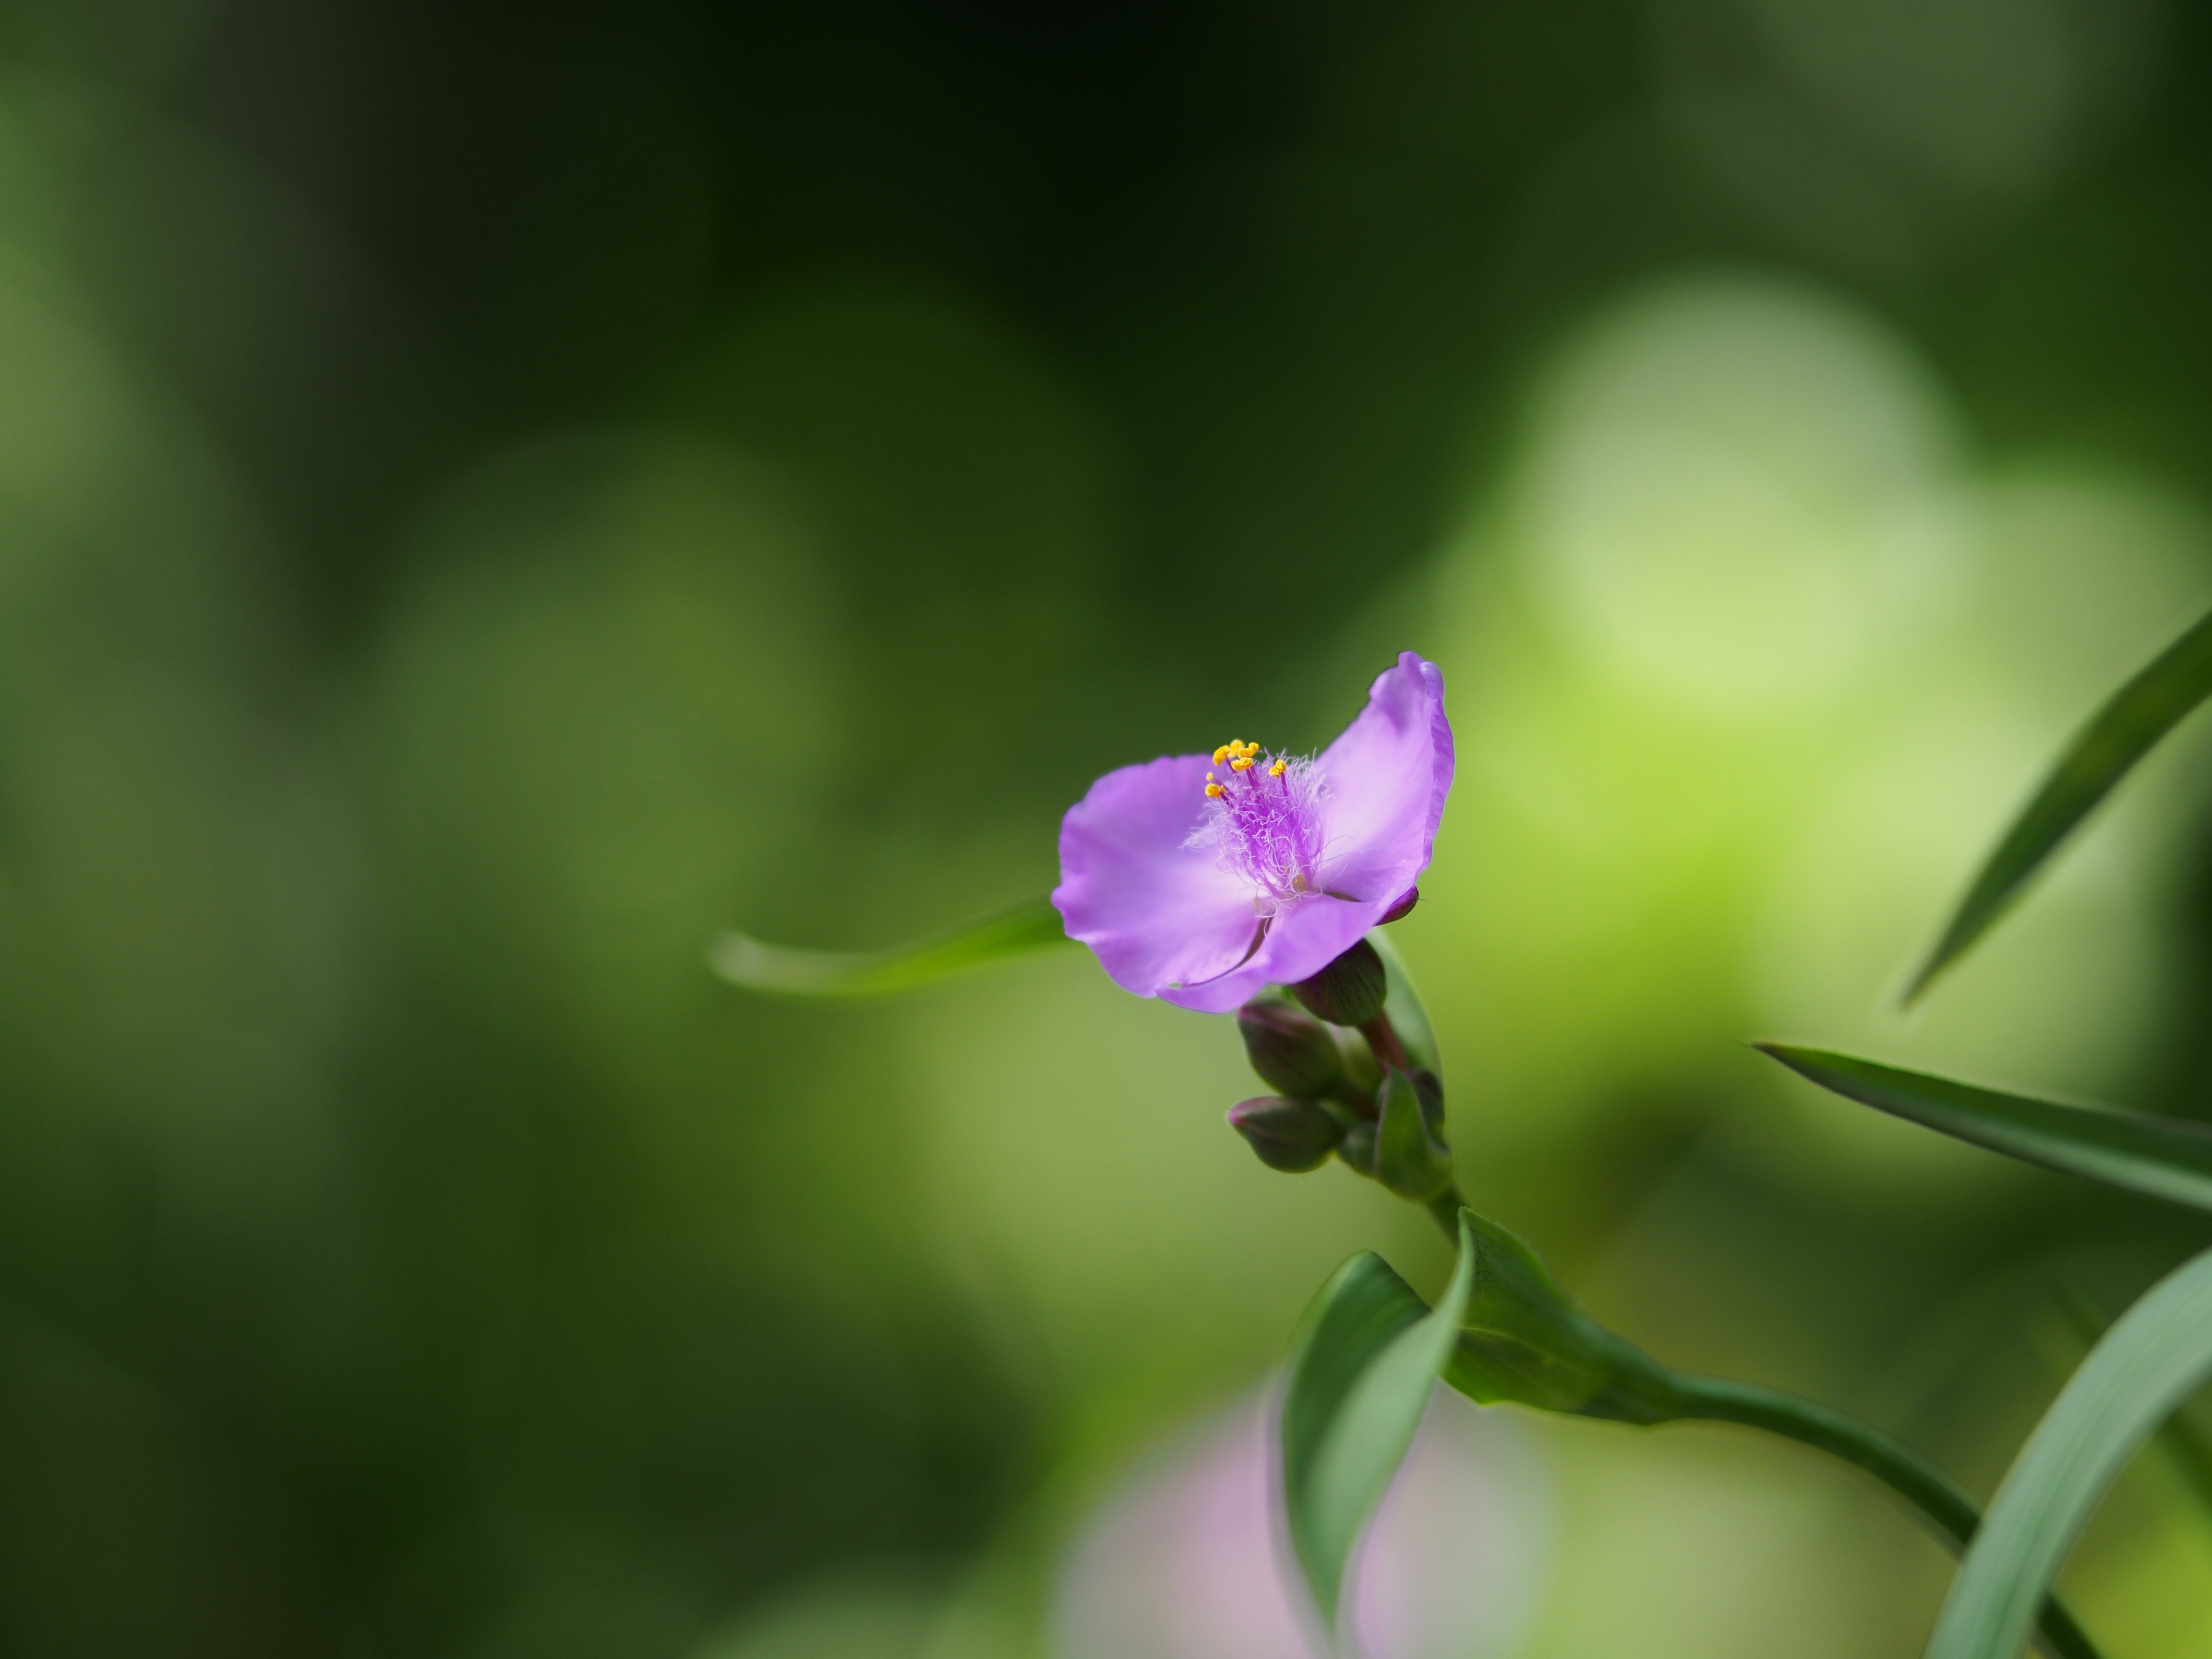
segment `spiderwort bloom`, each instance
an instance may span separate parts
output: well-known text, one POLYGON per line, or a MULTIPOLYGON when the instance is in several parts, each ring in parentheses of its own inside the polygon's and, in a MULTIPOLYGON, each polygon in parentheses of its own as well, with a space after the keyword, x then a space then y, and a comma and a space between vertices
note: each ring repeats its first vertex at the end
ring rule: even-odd
POLYGON ((1091 946, 1111 978, 1124 989, 1207 1012, 1230 1012, 1265 986, 1305 981, 1355 943, 1409 893, 1429 863, 1455 764, 1440 671, 1409 651, 1373 683, 1367 706, 1332 745, 1314 759, 1263 750, 1259 743, 1234 740, 1207 754, 1173 757, 1121 769, 1100 779, 1062 821, 1060 883, 1052 896, 1070 936, 1091 946))

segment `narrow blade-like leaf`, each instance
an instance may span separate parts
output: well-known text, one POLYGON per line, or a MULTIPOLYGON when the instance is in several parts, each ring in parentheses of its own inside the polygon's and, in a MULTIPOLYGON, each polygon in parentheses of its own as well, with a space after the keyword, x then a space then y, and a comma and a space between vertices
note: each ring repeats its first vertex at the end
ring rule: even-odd
POLYGON ((1474 1270, 1473 1242, 1462 1224, 1460 1260, 1450 1286, 1433 1312, 1378 1255, 1364 1252, 1346 1262, 1320 1291, 1302 1322, 1281 1411, 1282 1491, 1291 1539, 1311 1595, 1327 1626, 1334 1627, 1344 1573, 1360 1532, 1410 1447, 1436 1378, 1451 1354, 1474 1270))
POLYGON ((737 931, 719 935, 708 951, 709 963, 719 975, 744 988, 776 994, 827 999, 866 998, 906 991, 1015 954, 1066 941, 1061 918, 1048 900, 1029 902, 973 924, 904 946, 878 952, 832 952, 771 945, 737 931))
POLYGON ((1762 1042, 1755 1046, 1816 1084, 1853 1100, 1991 1150, 2058 1170, 2203 1209, 2212 1210, 2212 1128, 2190 1121, 2074 1106, 2021 1097, 1816 1049, 1762 1042))
MULTIPOLYGON (((2184 1408, 2168 1419, 2156 1433, 2155 1443, 2186 1489, 2202 1509, 2212 1515, 2212 1441, 2184 1408)), ((2058 1289, 2060 1313, 2086 1350, 2094 1349, 2110 1323, 2077 1289, 2063 1284, 2058 1289)))
POLYGON ((2212 692, 2212 615, 2207 615, 2121 688, 2075 736, 1980 871, 1945 931, 1904 994, 1908 1004, 1997 920, 2060 843, 2146 753, 2212 692))
POLYGON ((1926 1659, 2014 1659, 2027 1638, 2036 1608, 2104 1492, 2144 1439, 2212 1374, 2212 1250, 2187 1261, 2144 1296, 2094 1349, 2036 1428, 2002 1482, 1964 1559, 1926 1650, 1926 1659))
POLYGON ((1388 987, 1385 1011, 1410 1061, 1443 1079, 1440 1055, 1433 1028, 1400 954, 1384 928, 1375 928, 1366 937, 1383 963, 1388 987))

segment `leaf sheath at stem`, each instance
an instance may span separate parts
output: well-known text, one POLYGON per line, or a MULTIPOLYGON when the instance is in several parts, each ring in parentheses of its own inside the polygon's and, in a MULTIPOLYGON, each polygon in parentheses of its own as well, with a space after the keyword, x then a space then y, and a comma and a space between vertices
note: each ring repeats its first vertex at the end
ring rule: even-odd
MULTIPOLYGON (((1962 1553, 1981 1523, 1980 1511, 1949 1477, 1901 1443, 1865 1424, 1817 1402, 1769 1389, 1724 1379, 1676 1374, 1673 1379, 1680 1402, 1675 1419, 1735 1422, 1798 1441, 1854 1465, 1891 1488, 1916 1510, 1954 1555, 1962 1553)), ((2042 1645, 2058 1659, 2098 1659, 2097 1650, 2063 1604, 2051 1595, 2043 1601, 2037 1626, 2042 1645)))
POLYGON ((1458 1217, 1466 1202, 1455 1184, 1441 1194, 1428 1201, 1425 1207, 1451 1242, 1456 1246, 1459 1237, 1460 1226, 1458 1217))

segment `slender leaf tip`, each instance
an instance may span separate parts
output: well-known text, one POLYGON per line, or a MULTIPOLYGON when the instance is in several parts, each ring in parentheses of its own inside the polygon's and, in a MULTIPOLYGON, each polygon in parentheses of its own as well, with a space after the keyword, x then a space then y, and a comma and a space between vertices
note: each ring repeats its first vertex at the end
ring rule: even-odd
POLYGON ((1838 1054, 1778 1043, 1754 1046, 1825 1090, 1902 1119, 2027 1163, 2203 1210, 2212 1211, 2212 1125, 2029 1097, 1838 1054))
POLYGON ((1900 996, 1900 1006, 1910 1007, 1943 971, 1966 952, 2017 900, 2052 855, 2142 757, 2212 693, 2212 613, 2194 623, 2107 699, 2067 745, 1983 865, 1939 939, 1900 996))
POLYGON ((893 994, 917 988, 1008 957, 1066 942, 1062 919, 1048 900, 1035 900, 1009 908, 969 925, 888 950, 872 952, 825 951, 769 945, 742 932, 726 932, 710 943, 706 957, 712 970, 732 985, 763 994, 817 1000, 854 1000, 893 994))

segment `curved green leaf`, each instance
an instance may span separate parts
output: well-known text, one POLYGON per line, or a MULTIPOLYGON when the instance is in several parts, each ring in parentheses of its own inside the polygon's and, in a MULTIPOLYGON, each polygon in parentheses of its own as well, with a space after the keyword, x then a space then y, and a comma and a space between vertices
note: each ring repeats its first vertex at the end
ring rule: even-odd
POLYGON ((722 978, 747 989, 775 994, 828 999, 866 998, 907 991, 1014 954, 1067 941, 1061 918, 1048 900, 1028 902, 970 925, 909 945, 878 952, 831 952, 771 945, 738 932, 726 933, 715 939, 708 951, 708 963, 722 978))
POLYGON ((1964 1560, 1926 1650, 1926 1659, 2014 1659, 2024 1642, 2039 1603, 2102 1495, 2137 1448, 2212 1372, 2212 1250, 2186 1262, 2145 1295, 2094 1349, 2037 1427, 2005 1478, 1964 1560))
POLYGON ((1397 949, 1384 928, 1371 929, 1366 938, 1383 962, 1388 989, 1384 1009, 1411 1063, 1431 1072, 1441 1080, 1443 1071, 1434 1029, 1397 949))
POLYGON ((1464 1210, 1461 1219, 1479 1264, 1445 1378, 1449 1384, 1483 1405, 1510 1401, 1547 1411, 1650 1425, 1680 1415, 1680 1377, 1597 1322, 1563 1290, 1533 1249, 1507 1228, 1464 1210))
POLYGON ((1301 1322, 1283 1401, 1280 1420, 1283 1496, 1291 1540, 1310 1590, 1325 1623, 1334 1629, 1346 1569, 1360 1532, 1410 1447, 1436 1378, 1451 1353, 1474 1271, 1474 1243, 1463 1224, 1458 1266, 1445 1296, 1431 1312, 1389 1265, 1370 1252, 1352 1257, 1323 1287, 1301 1322))
POLYGON ((2121 688, 2073 738, 2039 788, 1986 861, 1930 955, 1908 987, 1902 1000, 1909 1005, 1996 921, 2068 835, 2145 754, 2209 696, 2212 696, 2212 615, 2208 614, 2121 688))
POLYGON ((1822 1087, 1883 1111, 2024 1161, 2203 1209, 2212 1210, 2212 1127, 2143 1115, 2071 1106, 1998 1091, 1820 1050, 1760 1042, 1753 1045, 1822 1087))
MULTIPOLYGON (((2185 1408, 2168 1419, 2154 1438, 2180 1481, 2202 1510, 2212 1514, 2212 1441, 2185 1408)), ((2056 1287, 2061 1316, 2087 1351, 2093 1350, 2112 1323, 2075 1288, 2063 1283, 2056 1287)))

